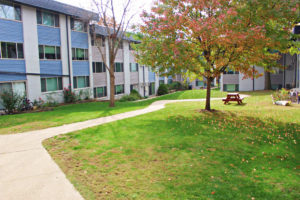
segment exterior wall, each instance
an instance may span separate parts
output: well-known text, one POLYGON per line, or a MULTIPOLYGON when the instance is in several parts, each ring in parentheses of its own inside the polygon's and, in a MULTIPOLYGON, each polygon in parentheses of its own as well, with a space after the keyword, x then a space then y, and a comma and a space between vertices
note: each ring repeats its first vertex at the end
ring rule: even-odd
POLYGON ((140 84, 138 85, 140 85, 138 89, 139 92, 141 96, 144 96, 145 92, 145 77, 144 66, 139 65, 138 78, 140 84))
MULTIPOLYGON (((109 68, 110 68, 109 57, 109 50, 108 45, 108 41, 106 38, 105 42, 105 46, 106 58, 106 62, 109 68)), ((106 70, 107 78, 107 96, 108 100, 110 96, 110 77, 109 72, 110 71, 106 70)))
POLYGON ((105 72, 103 73, 93 73, 93 83, 94 87, 99 87, 106 86, 107 84, 107 76, 105 72))
POLYGON ((155 74, 155 92, 154 92, 156 95, 159 87, 159 75, 157 74, 155 74))
MULTIPOLYGON (((23 5, 21 9, 22 11, 23 29, 24 43, 24 55, 26 66, 26 72, 29 73, 40 73, 40 67, 38 49, 38 33, 37 29, 36 10, 35 8, 24 6, 23 5)), ((32 101, 41 97, 41 85, 40 76, 27 75, 27 79, 28 97, 32 101)))
POLYGON ((124 63, 124 54, 123 56, 124 52, 124 49, 118 49, 115 59, 115 63, 116 62, 124 63))
MULTIPOLYGON (((36 13, 36 8, 29 6, 22 5, 21 8, 22 21, 0 19, 0 41, 7 42, 23 43, 24 59, 0 59, 0 71, 22 73, 20 74, 0 74, 0 82, 21 81, 25 81, 27 90, 27 97, 32 101, 40 98, 62 102, 63 100, 63 91, 45 92, 41 93, 41 77, 46 77, 50 75, 54 75, 63 77, 63 87, 73 86, 73 75, 82 76, 90 76, 90 86, 93 87, 93 74, 89 73, 92 71, 92 52, 90 34, 73 31, 71 31, 70 22, 70 17, 63 14, 59 14, 59 21, 60 27, 51 27, 37 24, 36 13), (39 60, 39 45, 59 46, 61 49, 61 60, 39 60), (72 61, 72 47, 79 48, 89 49, 89 61, 72 61), (32 75, 25 75, 26 73, 32 75)), ((92 93, 90 88, 86 88, 86 90, 92 93)), ((79 92, 82 88, 74 91, 79 92)))
POLYGON ((124 72, 115 72, 115 85, 120 85, 125 84, 124 72))
POLYGON ((255 87, 254 90, 264 90, 265 86, 265 78, 264 74, 262 73, 264 73, 264 69, 261 67, 255 67, 256 71, 257 69, 259 73, 262 74, 263 74, 262 76, 256 79, 254 79, 254 83, 255 87))
MULTIPOLYGON (((130 72, 130 84, 138 84, 139 82, 139 72, 130 72)), ((141 82, 142 84, 142 81, 141 82)))
POLYGON ((279 84, 277 85, 281 84, 282 86, 283 82, 283 74, 271 74, 271 83, 274 84, 279 84))
POLYGON ((124 71, 124 82, 125 86, 124 90, 125 94, 130 94, 131 77, 130 68, 130 56, 129 45, 128 41, 123 41, 123 55, 124 71))
MULTIPOLYGON (((7 42, 24 43, 23 32, 23 24, 22 22, 2 19, 0 19, 0 41, 7 42)), ((0 71, 7 72, 13 72, 26 73, 25 61, 21 59, 4 59, 0 60, 0 71)), ((22 80, 26 80, 26 76, 24 75, 17 75, 0 74, 0 82, 5 82, 22 80)))
MULTIPOLYGON (((69 64, 71 67, 71 64, 68 51, 69 51, 68 46, 68 30, 70 30, 68 26, 68 17, 64 15, 60 14, 59 18, 60 20, 60 26, 61 44, 61 54, 62 70, 62 74, 65 75, 69 75, 70 77, 69 68, 69 64)), ((63 87, 66 88, 71 84, 70 79, 69 77, 63 77, 63 87)))
POLYGON ((298 55, 297 56, 297 74, 296 72, 297 79, 297 83, 296 88, 300 88, 300 54, 298 55))
MULTIPOLYGON (((96 46, 93 46, 92 49, 92 58, 93 62, 103 62, 103 60, 101 54, 99 50, 96 46)), ((101 48, 103 53, 104 53, 104 58, 106 57, 105 50, 105 48, 103 47, 101 48)))
POLYGON ((90 74, 90 68, 89 61, 74 61, 72 62, 73 68, 73 76, 89 76, 90 74))
POLYGON ((88 60, 89 66, 89 76, 90 80, 89 81, 90 85, 89 92, 89 98, 93 98, 94 96, 93 91, 94 93, 93 87, 94 89, 93 72, 92 74, 93 70, 92 64, 93 62, 93 55, 92 51, 91 38, 90 30, 89 28, 87 29, 88 33, 88 46, 89 62, 88 60))
POLYGON ((149 67, 144 66, 145 85, 144 89, 145 91, 145 96, 149 96, 149 82, 150 84, 149 77, 149 67))
MULTIPOLYGON (((26 73, 25 61, 23 60, 7 60, 4 59, 0 60, 0 71, 7 72, 13 72, 26 73)), ((0 82, 9 81, 26 80, 26 76, 24 75, 14 75, 0 74, 0 82)))
POLYGON ((156 76, 154 72, 153 73, 150 67, 148 67, 148 78, 149 82, 155 82, 156 76))
POLYGON ((70 79, 69 82, 71 84, 71 88, 72 90, 74 89, 73 76, 73 70, 72 53, 72 48, 71 25, 71 19, 68 15, 67 17, 66 22, 66 29, 65 31, 67 32, 66 36, 66 42, 68 42, 64 45, 68 45, 66 47, 68 50, 67 54, 68 58, 68 67, 70 79))
MULTIPOLYGON (((60 28, 54 27, 50 27, 42 25, 37 25, 38 37, 38 43, 42 45, 59 46, 61 46, 61 37, 60 28)), ((61 25, 64 26, 64 24, 61 25)))
MULTIPOLYGON (((22 22, 2 19, 0 19, 0 41, 11 42, 18 42, 22 43, 24 42, 23 35, 23 26, 22 22)), ((22 12, 23 10, 24 6, 23 8, 22 6, 22 12)), ((29 9, 27 6, 27 10, 29 9)), ((24 18, 22 18, 23 20, 24 22, 24 18)))
POLYGON ((47 74, 58 75, 62 75, 62 61, 58 60, 40 60, 40 70, 41 74, 47 74))
POLYGON ((88 33, 73 31, 71 31, 71 39, 72 47, 75 48, 79 48, 88 49, 89 47, 89 42, 88 33))
POLYGON ((223 77, 223 84, 239 84, 239 74, 224 74, 223 77))
POLYGON ((245 79, 243 78, 243 74, 239 74, 239 91, 253 91, 253 80, 251 78, 245 79))

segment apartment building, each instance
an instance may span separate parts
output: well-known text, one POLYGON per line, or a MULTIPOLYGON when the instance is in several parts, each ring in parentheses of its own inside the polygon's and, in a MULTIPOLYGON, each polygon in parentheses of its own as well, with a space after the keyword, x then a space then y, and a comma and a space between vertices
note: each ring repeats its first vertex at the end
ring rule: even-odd
MULTIPOLYGON (((283 69, 276 69, 276 73, 271 73, 270 77, 271 79, 271 88, 274 90, 284 88, 290 89, 295 88, 300 88, 299 81, 300 74, 299 59, 299 55, 292 56, 288 54, 284 54, 278 62, 286 67, 283 69)), ((228 71, 221 76, 220 83, 222 91, 248 91, 265 90, 265 79, 266 79, 264 71, 262 67, 253 66, 253 68, 263 75, 254 79, 250 78, 244 79, 244 75, 238 72, 228 71)))
MULTIPOLYGON (((124 94, 129 94, 133 89, 139 92, 141 96, 148 96, 155 95, 159 86, 159 81, 167 79, 163 77, 159 77, 156 73, 152 71, 150 67, 144 66, 138 64, 135 57, 135 53, 131 46, 132 43, 140 43, 132 38, 124 37, 122 42, 119 46, 114 65, 115 77, 115 94, 117 99, 124 94)), ((105 38, 108 36, 106 28, 98 25, 93 25, 91 30, 95 31, 96 35, 97 44, 100 44, 101 50, 96 46, 94 41, 92 41, 92 45, 93 77, 94 97, 97 98, 107 99, 110 95, 110 86, 109 73, 105 68, 103 59, 105 59, 107 64, 109 63, 108 48, 107 40, 105 38)))
MULTIPOLYGON (((294 88, 300 88, 300 55, 281 54, 281 59, 277 62, 285 67, 282 69, 276 69, 276 73, 271 73, 271 86, 273 90, 278 89, 285 88, 289 89, 294 88)), ((264 90, 265 86, 265 77, 264 68, 257 66, 253 66, 253 68, 263 75, 258 78, 252 79, 253 78, 244 79, 244 75, 238 72, 228 71, 221 76, 220 83, 222 91, 249 91, 264 90)), ((294 27, 293 34, 300 34, 300 25, 294 27)))
MULTIPOLYGON (((36 0, 14 0, 6 1, 0 0, 0 91, 10 90, 21 95, 25 95, 32 101, 41 98, 46 101, 50 100, 54 100, 58 102, 63 102, 63 88, 71 86, 72 90, 79 94, 83 94, 90 97, 103 98, 109 97, 109 78, 108 73, 104 67, 102 62, 102 58, 97 48, 92 45, 92 41, 90 25, 91 21, 98 21, 98 15, 92 12, 51 0, 44 1, 36 0)), ((125 38, 118 53, 115 65, 116 85, 116 96, 119 97, 124 94, 129 94, 132 89, 138 90, 142 96, 147 96, 155 94, 159 85, 159 77, 147 67, 138 65, 134 57, 134 53, 129 44, 136 41, 129 38, 125 38)), ((96 28, 97 37, 103 39, 103 47, 107 53, 108 46, 105 39, 106 35, 101 27, 96 28)), ((109 59, 107 54, 105 59, 109 59)))
POLYGON ((91 74, 92 66, 92 54, 90 42, 89 25, 89 19, 98 20, 97 15, 88 11, 54 1, 14 0, 16 1, 0 1, 0 41, 1 45, 0 66, 0 91, 7 90, 11 90, 22 95, 25 94, 31 101, 41 98, 45 100, 50 98, 59 102, 63 102, 63 88, 71 85, 74 90, 89 89, 91 86, 92 78, 91 74))

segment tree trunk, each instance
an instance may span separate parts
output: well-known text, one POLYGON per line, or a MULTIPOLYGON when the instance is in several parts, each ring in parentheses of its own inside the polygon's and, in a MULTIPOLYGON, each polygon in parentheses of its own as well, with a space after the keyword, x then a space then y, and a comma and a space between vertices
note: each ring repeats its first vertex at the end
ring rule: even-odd
POLYGON ((271 73, 266 71, 265 72, 265 90, 271 90, 272 89, 271 86, 271 73))
POLYGON ((211 84, 212 80, 211 78, 207 78, 207 90, 206 99, 206 103, 205 110, 210 111, 211 111, 210 101, 211 97, 211 84))
POLYGON ((115 77, 114 72, 112 73, 110 73, 110 102, 109 107, 115 107, 115 77))

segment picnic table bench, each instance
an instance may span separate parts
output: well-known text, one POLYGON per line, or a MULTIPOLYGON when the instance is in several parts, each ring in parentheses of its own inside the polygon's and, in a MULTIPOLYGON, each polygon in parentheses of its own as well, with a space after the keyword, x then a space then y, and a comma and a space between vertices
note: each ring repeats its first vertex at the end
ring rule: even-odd
POLYGON ((243 102, 241 101, 245 98, 241 98, 239 94, 240 93, 228 93, 226 98, 221 99, 225 102, 223 103, 226 104, 230 101, 235 101, 239 103, 237 104, 242 104, 243 102))

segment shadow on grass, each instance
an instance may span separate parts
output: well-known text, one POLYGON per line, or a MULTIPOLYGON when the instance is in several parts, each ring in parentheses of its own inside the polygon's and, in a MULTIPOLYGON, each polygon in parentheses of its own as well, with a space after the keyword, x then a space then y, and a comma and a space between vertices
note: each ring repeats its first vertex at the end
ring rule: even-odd
MULTIPOLYGON (((174 180, 170 181, 160 180, 159 184, 165 189, 161 193, 173 194, 178 198, 184 199, 188 197, 182 195, 181 191, 186 194, 193 194, 194 199, 211 195, 212 190, 216 192, 214 197, 218 199, 247 199, 249 194, 258 199, 296 199, 298 194, 297 189, 296 172, 297 162, 293 155, 299 155, 299 147, 292 142, 297 137, 296 133, 300 128, 299 124, 283 123, 270 118, 262 120, 258 117, 241 115, 231 111, 195 113, 187 115, 165 116, 160 112, 149 114, 104 125, 104 130, 101 126, 73 134, 84 137, 87 142, 91 142, 88 138, 93 137, 93 142, 97 143, 110 134, 111 149, 124 149, 124 153, 119 153, 131 159, 125 162, 134 162, 138 163, 145 162, 151 165, 151 160, 147 156, 151 148, 151 159, 160 160, 159 155, 164 155, 163 169, 155 169, 160 175, 171 174, 174 180), (135 157, 129 156, 135 153, 135 157), (168 169, 168 165, 173 166, 168 169), (253 169, 257 170, 256 174, 253 169)), ((129 171, 139 177, 146 176, 143 174, 138 174, 138 170, 129 171)), ((150 178, 160 179, 153 173, 150 178)), ((80 142, 84 153, 85 143, 80 142)), ((107 175, 118 173, 112 170, 107 175)), ((134 188, 134 192, 139 192, 139 188, 134 188)), ((110 159, 117 159, 113 155, 110 159)))

